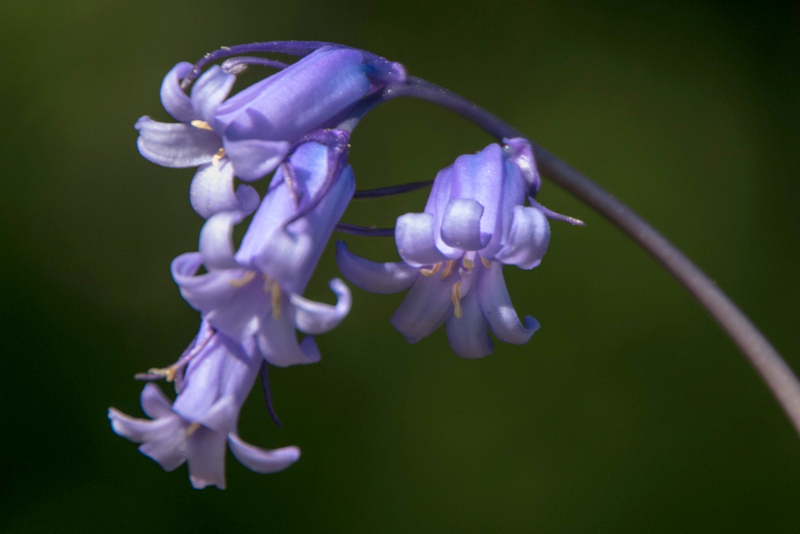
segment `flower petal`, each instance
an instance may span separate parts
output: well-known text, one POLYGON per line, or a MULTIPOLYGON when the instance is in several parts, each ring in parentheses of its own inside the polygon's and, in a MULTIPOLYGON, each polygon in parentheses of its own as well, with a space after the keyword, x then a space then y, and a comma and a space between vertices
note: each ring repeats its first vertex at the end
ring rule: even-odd
POLYGON ((225 476, 224 465, 226 442, 226 436, 213 431, 205 427, 201 426, 187 437, 188 451, 188 467, 191 485, 196 489, 202 489, 210 485, 215 485, 221 489, 225 489, 225 476))
POLYGON ((399 254, 404 261, 414 267, 420 267, 426 265, 431 265, 447 259, 436 247, 435 240, 435 228, 434 215, 427 213, 408 213, 398 217, 395 229, 395 238, 399 254))
POLYGON ((198 166, 205 163, 209 163, 222 146, 221 138, 211 131, 180 123, 165 123, 154 121, 145 116, 140 118, 134 126, 139 132, 137 146, 141 154, 150 161, 163 166, 177 168, 198 166))
POLYGON ((291 446, 272 450, 268 450, 257 447, 245 442, 234 433, 228 434, 228 445, 232 453, 240 463, 249 469, 257 473, 264 474, 272 473, 280 471, 286 468, 298 460, 300 456, 300 451, 297 447, 291 446))
POLYGON ((162 104, 168 113, 179 122, 188 123, 199 117, 194 110, 189 96, 181 89, 180 84, 183 77, 191 71, 193 64, 186 62, 180 62, 170 70, 163 80, 160 91, 160 96, 162 104))
POLYGON ((209 324, 229 337, 241 342, 253 334, 260 326, 265 307, 269 309, 269 298, 263 291, 264 280, 251 271, 240 269, 233 269, 221 271, 214 271, 201 275, 195 274, 202 263, 200 253, 186 253, 174 259, 171 268, 173 278, 180 288, 182 297, 194 308, 203 313, 203 317, 209 324))
POLYGON ((290 144, 285 141, 268 141, 256 139, 231 140, 225 137, 224 142, 225 153, 233 164, 237 178, 246 181, 256 181, 274 170, 282 162, 289 150, 290 144))
POLYGON ((348 164, 338 175, 329 163, 330 149, 316 142, 309 142, 301 145, 290 158, 289 164, 294 171, 293 176, 282 166, 275 174, 271 182, 270 189, 255 214, 243 238, 235 257, 239 264, 267 274, 280 283, 285 291, 301 295, 333 230, 353 195, 355 184, 352 168, 348 164), (317 197, 324 194, 311 212, 287 225, 290 220, 303 212, 317 197))
POLYGON ((513 211, 513 217, 511 227, 508 236, 508 240, 494 258, 505 264, 515 265, 523 269, 531 269, 539 265, 548 247, 550 236, 549 222, 541 211, 532 207, 514 206, 513 211))
POLYGON ((215 402, 205 414, 198 421, 202 426, 210 429, 217 433, 224 434, 235 430, 240 408, 237 404, 235 398, 231 395, 226 395, 215 402))
POLYGON ((481 232, 481 217, 484 212, 484 207, 476 200, 465 198, 455 198, 450 200, 446 206, 441 228, 441 236, 446 245, 466 251, 473 251, 482 249, 491 240, 491 234, 485 234, 481 232))
POLYGON ((230 139, 256 139, 293 141, 315 129, 325 126, 326 122, 346 111, 365 95, 369 88, 370 83, 366 76, 361 53, 349 48, 328 49, 316 51, 277 73, 237 93, 223 103, 217 110, 217 119, 225 128, 225 136, 230 139))
POLYGON ((199 240, 199 251, 201 255, 203 264, 208 271, 231 269, 239 267, 234 260, 233 241, 233 227, 242 220, 244 214, 237 211, 223 211, 210 217, 202 227, 199 240))
POLYGON ((183 388, 173 404, 172 409, 185 420, 191 423, 201 422, 200 420, 218 398, 220 394, 220 377, 228 352, 217 334, 207 341, 201 352, 189 362, 184 377, 183 388))
POLYGON ((435 274, 430 277, 419 276, 403 301, 389 321, 400 333, 404 335, 409 343, 414 343, 434 332, 453 313, 454 307, 452 301, 452 279, 442 280, 440 276, 435 274))
POLYGON ((486 236, 492 245, 499 241, 502 228, 502 212, 500 204, 505 191, 506 163, 502 150, 499 145, 492 143, 477 154, 463 155, 458 157, 453 164, 450 189, 450 199, 471 199, 480 203, 483 208, 483 213, 480 219, 480 232, 486 236))
POLYGON ((215 126, 214 121, 214 113, 217 108, 226 98, 236 80, 236 76, 226 72, 216 65, 214 65, 207 70, 193 85, 191 93, 191 102, 195 112, 199 117, 213 127, 215 126))
POLYGON ((149 441, 141 445, 138 449, 141 453, 149 457, 158 463, 164 470, 168 472, 172 471, 184 463, 188 457, 187 449, 185 428, 182 424, 181 426, 176 426, 175 430, 161 439, 149 441))
POLYGON ((338 325, 350 311, 352 301, 350 290, 342 280, 333 278, 330 282, 330 287, 337 297, 337 302, 335 306, 309 300, 299 295, 293 294, 289 298, 295 309, 295 324, 298 330, 307 334, 321 334, 329 331, 338 325))
POLYGON ((502 140, 506 146, 506 150, 509 155, 509 160, 519 169, 526 184, 526 194, 533 196, 538 192, 541 184, 541 180, 536 166, 530 143, 525 138, 506 138, 502 140))
POLYGON ((172 433, 181 423, 180 418, 176 415, 150 420, 131 417, 114 408, 109 408, 108 412, 108 416, 111 421, 112 429, 116 434, 129 440, 138 443, 160 439, 172 433))
POLYGON ((171 402, 167 396, 163 392, 155 383, 150 382, 145 385, 140 395, 140 402, 143 410, 146 415, 153 419, 172 415, 171 402))
POLYGON ((258 206, 259 198, 258 193, 250 186, 242 185, 234 192, 233 184, 234 180, 234 172, 233 165, 227 161, 218 165, 209 163, 200 166, 195 174, 190 187, 190 199, 193 209, 205 219, 218 212, 239 210, 249 214, 258 206))
POLYGON ((400 292, 411 287, 419 274, 418 269, 410 266, 403 262, 395 262, 381 263, 369 261, 350 252, 344 242, 338 241, 336 245, 336 258, 338 266, 344 277, 359 288, 373 293, 384 294, 400 292))
POLYGON ((461 317, 451 316, 446 323, 446 328, 448 339, 453 350, 460 357, 473 359, 480 358, 492 353, 493 345, 488 333, 489 324, 481 312, 476 295, 476 291, 470 291, 461 301, 462 312, 461 317))
MULTIPOLYGON (((293 320, 284 309, 278 319, 264 320, 257 336, 257 340, 259 349, 268 363, 281 367, 286 367, 291 365, 315 363, 320 360, 320 354, 312 336, 306 336, 298 346, 293 320)), ((282 297, 284 308, 289 304, 286 298, 282 297)))
POLYGON ((480 276, 476 289, 479 305, 489 323, 492 333, 500 340, 508 343, 519 344, 526 343, 539 327, 539 323, 532 316, 524 317, 524 326, 520 322, 511 302, 502 273, 502 264, 493 260, 488 270, 484 269, 480 276))

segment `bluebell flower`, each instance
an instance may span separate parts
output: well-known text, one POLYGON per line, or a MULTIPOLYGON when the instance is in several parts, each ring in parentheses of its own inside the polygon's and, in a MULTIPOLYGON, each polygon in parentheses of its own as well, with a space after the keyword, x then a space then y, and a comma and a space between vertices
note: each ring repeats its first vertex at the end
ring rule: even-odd
POLYGON ((280 366, 317 362, 320 356, 312 335, 327 332, 338 324, 349 312, 351 301, 349 289, 341 280, 333 279, 330 286, 338 298, 335 306, 311 301, 301 296, 316 264, 335 226, 353 195, 355 184, 352 168, 344 162, 348 137, 345 132, 327 132, 328 146, 312 141, 301 144, 275 174, 267 192, 252 220, 237 252, 233 250, 232 229, 247 213, 243 211, 220 212, 209 218, 201 231, 199 252, 183 254, 172 262, 172 274, 184 297, 212 327, 241 343, 254 342, 269 364, 280 366), (295 329, 309 335, 298 345, 295 329), (206 272, 198 275, 201 266, 206 272))
POLYGON ((300 455, 299 449, 293 446, 272 450, 265 450, 245 442, 238 436, 237 425, 240 410, 253 385, 263 359, 254 343, 241 344, 212 329, 205 321, 192 348, 191 357, 185 369, 173 369, 182 376, 177 398, 172 403, 155 383, 145 384, 140 398, 142 409, 150 419, 133 418, 113 408, 108 413, 114 433, 140 444, 139 451, 156 461, 165 471, 172 471, 187 461, 191 485, 199 489, 212 485, 225 489, 225 457, 226 443, 235 457, 245 466, 258 473, 270 473, 282 470, 296 461, 300 455))
POLYGON ((218 212, 252 209, 258 200, 257 192, 247 185, 233 186, 234 177, 247 181, 256 180, 275 170, 293 148, 293 142, 346 113, 372 88, 362 53, 354 49, 325 47, 317 50, 293 64, 228 98, 236 76, 216 66, 209 68, 195 83, 188 97, 180 87, 180 80, 191 71, 192 65, 185 62, 177 64, 163 80, 160 95, 163 106, 178 123, 161 123, 144 116, 135 125, 140 134, 137 144, 141 154, 150 161, 166 167, 199 167, 191 184, 190 197, 193 208, 205 219, 218 212))
POLYGON ((411 289, 391 319, 391 323, 411 344, 427 336, 445 322, 449 342, 457 355, 467 358, 480 358, 493 351, 489 330, 501 341, 518 344, 526 343, 539 326, 534 317, 525 317, 521 323, 512 305, 502 273, 503 265, 515 265, 524 269, 536 268, 546 251, 550 234, 547 218, 538 207, 524 206, 526 195, 533 197, 540 184, 530 146, 524 139, 509 139, 503 146, 492 144, 476 155, 464 155, 437 174, 423 213, 408 213, 397 218, 394 236, 402 262, 376 263, 353 255, 342 242, 337 245, 337 261, 344 276, 356 286, 375 293, 391 293, 411 289))

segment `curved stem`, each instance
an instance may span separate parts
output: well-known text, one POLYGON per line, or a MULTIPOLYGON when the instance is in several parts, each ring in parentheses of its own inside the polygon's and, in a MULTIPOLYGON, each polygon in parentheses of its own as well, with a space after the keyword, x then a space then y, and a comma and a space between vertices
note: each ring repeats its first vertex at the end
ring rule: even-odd
MULTIPOLYGON (((800 435, 800 383, 791 369, 769 342, 734 303, 695 265, 678 249, 629 207, 591 180, 543 148, 531 142, 538 169, 552 181, 574 195, 622 230, 647 251, 691 293, 740 349, 761 377, 788 417, 796 432, 800 435)), ((382 101, 404 96, 426 100, 457 113, 501 140, 505 138, 524 137, 520 132, 497 117, 462 97, 419 78, 409 77, 405 83, 392 84, 384 89, 382 101)))

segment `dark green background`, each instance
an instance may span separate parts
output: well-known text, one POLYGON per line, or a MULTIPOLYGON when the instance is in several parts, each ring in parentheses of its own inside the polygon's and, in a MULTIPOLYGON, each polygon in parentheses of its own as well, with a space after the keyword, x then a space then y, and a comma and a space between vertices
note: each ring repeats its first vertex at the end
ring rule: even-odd
MULTIPOLYGON (((797 209, 800 192, 800 10, 788 4, 512 1, 489 3, 167 0, 70 0, 59 2, 4 0, 0 3, 0 222, 2 343, 0 459, 0 532, 720 532, 800 532, 800 442, 755 373, 691 298, 646 255, 606 222, 547 182, 539 195, 544 205, 587 220, 586 229, 553 223, 550 250, 541 267, 529 272, 506 268, 507 281, 518 313, 537 316, 543 327, 526 346, 496 345, 495 354, 476 362, 452 355, 443 331, 410 346, 387 323, 402 296, 377 296, 355 289, 353 310, 342 326, 319 338, 322 363, 272 372, 275 402, 286 428, 271 426, 257 386, 241 417, 242 438, 266 448, 298 444, 304 457, 283 473, 267 476, 251 473, 228 456, 228 490, 192 490, 184 467, 169 475, 111 431, 105 415, 108 405, 141 416, 133 373, 172 362, 195 333, 198 317, 181 299, 167 271, 172 257, 194 249, 202 221, 188 206, 191 171, 160 168, 137 155, 133 122, 143 114, 166 120, 157 96, 161 79, 172 65, 229 44, 282 39, 330 40, 364 48, 405 64, 409 72, 454 90, 495 112, 618 195, 656 225, 715 279, 770 338, 795 369, 800 369, 800 214, 797 209)), ((479 150, 491 140, 473 126, 425 103, 397 100, 370 114, 353 135, 351 159, 361 188, 430 179, 459 154, 479 150)), ((347 223, 389 225, 401 213, 423 209, 424 191, 400 198, 354 203, 345 216, 347 223)), ((375 259, 394 259, 391 240, 346 239, 353 250, 375 259)), ((325 281, 337 273, 328 251, 309 290, 309 296, 331 301, 325 281)))

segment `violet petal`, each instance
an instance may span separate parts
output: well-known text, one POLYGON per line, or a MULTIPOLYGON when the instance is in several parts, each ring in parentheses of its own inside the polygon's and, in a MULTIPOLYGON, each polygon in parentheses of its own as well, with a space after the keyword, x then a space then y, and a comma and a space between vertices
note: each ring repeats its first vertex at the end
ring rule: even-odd
POLYGON ((217 108, 226 98, 236 80, 236 76, 226 72, 216 65, 214 65, 205 72, 195 83, 192 88, 191 95, 191 102, 196 114, 213 128, 215 127, 214 120, 214 113, 217 108))
POLYGON ((488 323, 481 312, 475 291, 470 291, 461 301, 462 317, 451 316, 446 323, 446 329, 449 342, 454 352, 460 357, 472 359, 481 358, 492 353, 493 345, 488 333, 488 323))
POLYGON ((163 166, 177 168, 192 167, 211 162, 213 157, 222 147, 221 139, 214 132, 180 123, 165 123, 154 121, 147 116, 139 118, 134 127, 139 131, 137 146, 141 154, 150 161, 163 166))
POLYGON ((187 73, 192 70, 192 64, 187 62, 180 62, 170 70, 163 80, 160 91, 160 97, 163 106, 170 115, 179 122, 185 123, 189 123, 193 120, 198 119, 199 115, 194 111, 190 98, 180 87, 180 82, 187 73))
POLYGON ((479 304, 488 322, 492 332, 500 340, 508 343, 519 344, 526 343, 539 327, 539 323, 532 316, 524 317, 524 325, 520 322, 511 302, 502 273, 502 264, 492 260, 489 269, 482 272, 476 288, 479 304))
POLYGON ((428 213, 408 213, 398 217, 395 229, 395 238, 399 254, 404 261, 413 267, 420 267, 426 265, 431 265, 447 259, 436 247, 435 240, 435 231, 434 216, 428 213))
POLYGON ((300 455, 300 451, 297 447, 291 446, 272 450, 268 450, 257 447, 245 442, 234 433, 228 434, 228 444, 232 453, 242 465, 257 473, 264 474, 272 473, 280 471, 288 467, 299 459, 300 455))
POLYGON ((290 144, 285 141, 269 141, 254 139, 232 140, 225 138, 223 143, 227 156, 233 164, 237 177, 244 181, 251 181, 258 180, 276 169, 278 165, 282 162, 289 150, 290 144))
POLYGON ((352 300, 350 290, 342 280, 333 278, 330 282, 330 287, 337 297, 337 302, 335 306, 309 300, 299 295, 293 294, 289 298, 295 309, 295 324, 298 330, 307 334, 321 334, 329 331, 338 325, 350 311, 352 300))
POLYGON ((345 278, 359 288, 373 293, 384 294, 400 292, 411 287, 419 274, 419 270, 402 262, 394 262, 382 263, 369 261, 350 252, 344 242, 340 241, 336 245, 336 258, 338 266, 345 278))
POLYGON ((210 485, 215 485, 221 489, 225 489, 225 476, 224 465, 226 442, 226 436, 213 431, 200 425, 187 439, 188 449, 188 466, 190 481, 194 489, 202 489, 210 485))
POLYGON ((530 207, 518 206, 513 207, 513 218, 507 241, 494 258, 505 264, 515 265, 523 269, 531 269, 539 265, 548 247, 550 236, 550 230, 548 220, 540 210, 530 207))
POLYGON ((474 251, 482 249, 491 240, 491 234, 482 234, 481 229, 481 218, 484 212, 484 208, 478 201, 467 198, 454 198, 449 201, 446 207, 441 227, 441 238, 449 246, 466 251, 474 251))

